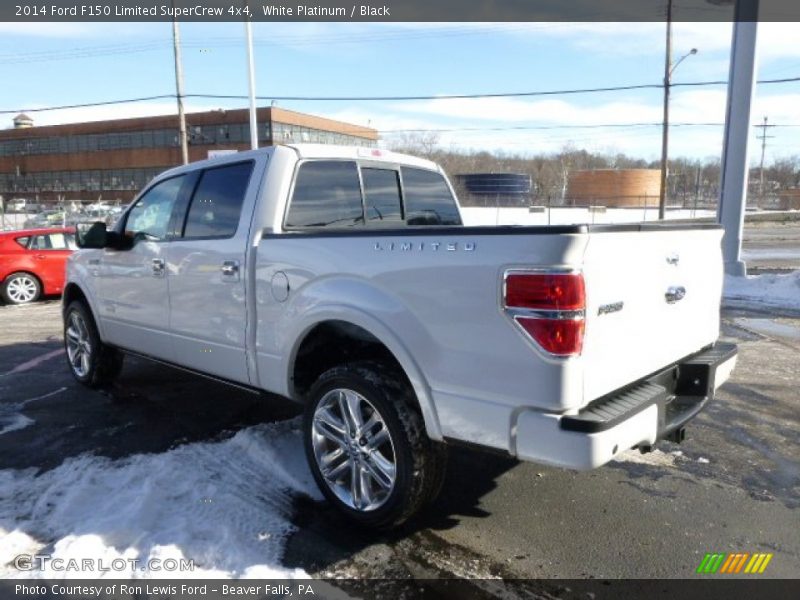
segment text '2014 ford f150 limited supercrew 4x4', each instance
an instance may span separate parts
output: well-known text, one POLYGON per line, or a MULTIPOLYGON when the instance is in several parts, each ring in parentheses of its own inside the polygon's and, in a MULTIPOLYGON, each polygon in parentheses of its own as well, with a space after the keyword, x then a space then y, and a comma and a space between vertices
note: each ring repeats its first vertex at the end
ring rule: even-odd
POLYGON ((372 148, 300 145, 274 147, 190 164, 159 175, 138 196, 111 231, 100 223, 79 230, 80 250, 69 260, 63 306, 68 363, 77 380, 91 386, 107 384, 120 370, 124 353, 141 355, 254 390, 283 395, 305 404, 304 442, 311 470, 325 497, 352 518, 369 525, 387 527, 403 522, 437 495, 443 478, 447 443, 463 442, 505 452, 520 459, 577 469, 595 468, 634 446, 645 450, 663 438, 681 441, 685 425, 711 398, 735 366, 736 346, 718 343, 722 278, 721 229, 714 225, 635 224, 522 227, 464 227, 452 188, 440 168, 428 161, 372 148))

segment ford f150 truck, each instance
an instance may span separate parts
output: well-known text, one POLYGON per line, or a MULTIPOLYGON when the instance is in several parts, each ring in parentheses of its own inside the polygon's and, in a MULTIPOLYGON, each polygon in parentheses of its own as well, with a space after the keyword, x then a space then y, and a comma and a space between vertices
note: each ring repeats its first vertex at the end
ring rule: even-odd
POLYGON ((281 395, 305 404, 304 442, 311 471, 327 499, 360 523, 381 527, 398 525, 436 497, 444 478, 446 445, 461 442, 501 451, 520 459, 576 469, 594 468, 635 446, 645 451, 661 439, 682 440, 685 424, 701 410, 735 365, 736 346, 718 343, 722 274, 721 229, 714 225, 639 224, 526 227, 464 227, 453 191, 441 169, 431 162, 377 149, 291 144, 237 154, 172 169, 150 182, 110 231, 102 222, 79 230, 80 250, 69 260, 63 304, 64 335, 69 367, 77 380, 92 387, 106 384, 119 373, 124 353, 140 355, 256 391, 281 395))

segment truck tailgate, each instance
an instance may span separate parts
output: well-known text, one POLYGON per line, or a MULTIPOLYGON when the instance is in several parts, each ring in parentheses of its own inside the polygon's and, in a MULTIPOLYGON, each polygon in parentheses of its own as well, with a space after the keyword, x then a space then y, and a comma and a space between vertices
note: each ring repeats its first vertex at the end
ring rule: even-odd
POLYGON ((584 401, 588 402, 644 377, 713 343, 719 335, 719 310, 722 287, 721 228, 689 226, 685 228, 626 230, 592 231, 586 248, 583 269, 586 288, 586 325, 582 359, 584 375, 584 401))

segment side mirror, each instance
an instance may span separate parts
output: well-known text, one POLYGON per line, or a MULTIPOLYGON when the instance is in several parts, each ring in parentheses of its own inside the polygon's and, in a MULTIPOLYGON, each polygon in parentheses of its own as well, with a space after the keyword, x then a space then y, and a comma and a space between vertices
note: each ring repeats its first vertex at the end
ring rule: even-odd
POLYGON ((76 225, 76 243, 79 248, 87 248, 100 249, 106 247, 108 243, 108 233, 106 223, 98 221, 94 223, 80 223, 76 225))
POLYGON ((108 231, 106 223, 101 221, 93 223, 80 223, 76 225, 76 243, 79 248, 98 249, 107 248, 112 248, 120 250, 128 249, 131 244, 125 244, 124 237, 114 231, 108 231))

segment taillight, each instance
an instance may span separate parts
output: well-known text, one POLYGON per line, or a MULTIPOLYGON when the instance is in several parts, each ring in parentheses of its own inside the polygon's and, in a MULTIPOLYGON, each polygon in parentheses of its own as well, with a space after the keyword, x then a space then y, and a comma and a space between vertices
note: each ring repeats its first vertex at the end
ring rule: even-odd
POLYGON ((519 327, 537 343, 542 349, 551 354, 559 356, 572 356, 581 354, 584 333, 585 297, 584 277, 579 273, 555 273, 515 270, 506 273, 504 292, 504 309, 519 327))

